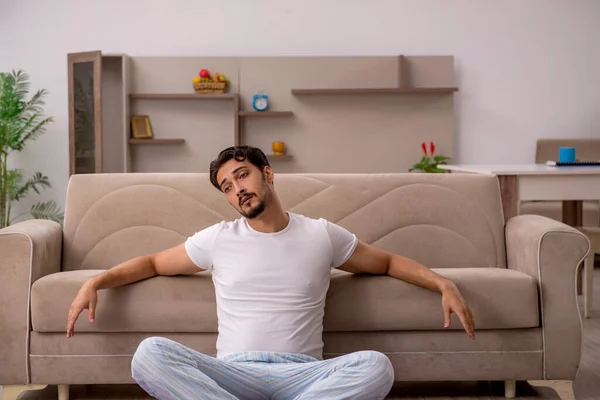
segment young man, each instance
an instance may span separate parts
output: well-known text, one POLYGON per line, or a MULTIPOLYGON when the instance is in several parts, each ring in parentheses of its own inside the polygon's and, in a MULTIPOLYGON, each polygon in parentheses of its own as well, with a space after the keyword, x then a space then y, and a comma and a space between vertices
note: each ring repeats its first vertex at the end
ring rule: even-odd
POLYGON ((160 275, 192 274, 202 270, 211 270, 216 293, 219 328, 216 358, 200 353, 168 339, 155 337, 144 340, 135 353, 132 364, 133 379, 151 395, 161 400, 174 399, 384 399, 394 382, 394 371, 388 358, 377 351, 361 351, 326 360, 322 359, 322 327, 325 300, 332 267, 353 273, 385 274, 440 293, 447 328, 452 311, 458 315, 469 337, 474 338, 474 325, 469 308, 453 283, 414 261, 366 244, 345 229, 324 219, 314 219, 284 211, 275 190, 275 176, 263 152, 247 145, 224 149, 210 165, 210 180, 243 217, 231 222, 221 222, 198 232, 176 247, 154 254, 131 259, 96 276, 84 284, 70 308, 66 337, 72 337, 74 324, 83 309, 89 309, 89 320, 93 323, 98 290, 116 287, 160 275))

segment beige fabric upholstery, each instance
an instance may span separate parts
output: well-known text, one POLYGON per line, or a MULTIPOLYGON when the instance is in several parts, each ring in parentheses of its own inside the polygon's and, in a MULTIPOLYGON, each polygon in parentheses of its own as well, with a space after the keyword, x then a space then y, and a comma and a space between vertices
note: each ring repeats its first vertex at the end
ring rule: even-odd
POLYGON ((27 382, 28 378, 27 352, 29 328, 28 294, 31 283, 46 275, 60 270, 60 263, 62 236, 60 225, 51 221, 29 220, 0 230, 0 384, 18 384, 27 382))
MULTIPOLYGON (((444 329, 440 295, 388 277, 356 276, 335 271, 327 298, 324 336, 325 358, 363 349, 381 350, 393 361, 397 380, 488 380, 541 379, 545 377, 574 380, 581 344, 581 327, 574 294, 576 265, 589 249, 586 237, 558 222, 538 216, 519 216, 504 227, 498 181, 492 176, 457 174, 276 174, 275 186, 287 210, 313 217, 324 217, 345 227, 370 244, 410 257, 454 280, 474 311, 477 339, 470 341, 454 315, 451 329, 444 329)), ((208 271, 185 277, 158 277, 116 289, 101 291, 95 324, 87 323, 87 311, 80 316, 73 339, 64 338, 68 308, 84 279, 133 257, 161 250, 183 242, 189 235, 214 223, 239 217, 220 192, 211 186, 207 174, 100 174, 71 176, 66 202, 64 229, 47 222, 31 222, 11 229, 27 231, 28 235, 10 233, 0 237, 0 338, 12 344, 0 348, 0 384, 27 382, 26 357, 28 292, 31 288, 31 331, 30 379, 35 383, 62 384, 131 383, 131 356, 143 338, 157 335, 171 338, 214 355, 216 322, 214 292, 208 271), (29 282, 30 266, 34 278, 29 282), (61 238, 64 250, 60 259, 61 238)))
POLYGON ((577 230, 564 224, 537 215, 526 215, 513 218, 507 222, 506 232, 508 263, 509 268, 526 273, 540 282, 541 298, 542 325, 544 329, 545 351, 545 379, 562 379, 566 376, 575 377, 580 357, 581 343, 581 321, 578 308, 575 282, 577 267, 585 258, 590 248, 589 240, 577 230))
MULTIPOLYGON (((191 277, 157 277, 139 283, 99 293, 99 303, 96 313, 97 322, 90 324, 85 317, 79 319, 75 329, 80 332, 217 332, 216 304, 213 284, 209 274, 204 272, 191 277)), ((328 293, 324 326, 325 331, 364 331, 439 330, 444 321, 439 294, 387 277, 360 277, 347 273, 334 273, 328 293), (364 299, 378 298, 376 305, 364 299)), ((461 268, 445 268, 436 271, 455 282, 472 307, 479 329, 533 328, 538 326, 538 296, 536 279, 524 273, 505 269, 461 268)), ((50 275, 39 280, 32 286, 32 321, 36 332, 66 332, 66 312, 84 282, 99 271, 82 270, 50 275)), ((463 329, 457 318, 451 329, 463 329)))
MULTIPOLYGON (((541 379, 542 361, 542 351, 500 352, 463 352, 391 353, 387 354, 394 367, 395 381, 464 381, 487 380, 528 380, 541 379)), ((46 382, 50 384, 99 384, 130 384, 134 382, 131 376, 131 357, 118 357, 102 355, 91 357, 31 357, 32 380, 36 382, 46 382)))
MULTIPOLYGON (((423 331, 417 330, 395 331, 351 332, 323 332, 324 347, 324 354, 329 357, 354 351, 374 349, 388 353, 395 352, 407 353, 414 352, 484 352, 543 351, 542 331, 540 327, 528 329, 491 330, 479 330, 475 341, 469 339, 462 329, 449 330, 423 331)), ((149 336, 159 336, 169 338, 204 353, 212 355, 216 354, 216 333, 167 333, 161 332, 139 333, 98 333, 78 332, 68 340, 64 340, 64 333, 42 333, 33 331, 31 337, 31 357, 60 356, 93 356, 103 354, 114 356, 132 356, 140 342, 149 336)))
MULTIPOLYGON (((355 351, 370 349, 384 352, 393 361, 397 381, 481 380, 494 379, 504 375, 508 379, 541 379, 542 352, 542 332, 540 328, 533 329, 487 330, 478 332, 477 341, 469 340, 463 331, 413 331, 391 332, 325 332, 323 338, 325 347, 324 356, 328 358, 355 351)), ((34 381, 55 384, 67 381, 73 384, 114 383, 134 383, 129 374, 131 358, 140 341, 151 336, 160 336, 169 338, 206 354, 215 355, 216 334, 168 333, 79 333, 68 340, 64 340, 64 334, 32 332, 31 361, 34 381)))
MULTIPOLYGON (((275 186, 285 209, 312 217, 324 217, 353 231, 364 241, 415 259, 431 267, 445 268, 505 267, 502 214, 497 181, 492 177, 482 176, 470 177, 453 174, 444 177, 431 174, 281 174, 275 176, 275 186)), ((92 269, 105 269, 133 257, 161 250, 180 243, 195 232, 222 220, 238 218, 239 214, 227 203, 222 193, 212 187, 206 174, 111 174, 92 176, 73 176, 68 187, 64 232, 65 248, 63 270, 92 269)))

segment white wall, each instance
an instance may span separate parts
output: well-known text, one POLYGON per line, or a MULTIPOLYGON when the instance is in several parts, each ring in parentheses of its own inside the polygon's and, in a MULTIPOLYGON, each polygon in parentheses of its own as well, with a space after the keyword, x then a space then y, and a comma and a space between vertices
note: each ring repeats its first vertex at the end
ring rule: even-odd
POLYGON ((12 1, 0 0, 0 70, 24 69, 31 75, 34 88, 49 89, 46 114, 56 119, 44 137, 13 159, 13 164, 31 171, 40 170, 49 176, 54 186, 43 198, 54 198, 62 204, 68 177, 67 52, 92 50, 140 55, 346 55, 447 54, 455 56, 460 90, 457 95, 458 163, 519 163, 533 160, 535 139, 542 137, 600 137, 600 0, 561 1, 557 0, 307 0, 294 2, 278 0, 180 0, 128 1, 34 0, 12 1))

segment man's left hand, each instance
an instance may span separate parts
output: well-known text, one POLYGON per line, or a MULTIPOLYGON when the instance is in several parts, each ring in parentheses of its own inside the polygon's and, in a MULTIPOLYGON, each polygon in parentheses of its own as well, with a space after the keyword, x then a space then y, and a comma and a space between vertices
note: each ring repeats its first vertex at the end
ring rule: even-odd
POLYGON ((470 339, 475 339, 473 318, 469 307, 454 283, 449 283, 442 291, 442 303, 445 319, 444 327, 447 328, 450 326, 451 317, 451 313, 455 313, 459 318, 470 339))

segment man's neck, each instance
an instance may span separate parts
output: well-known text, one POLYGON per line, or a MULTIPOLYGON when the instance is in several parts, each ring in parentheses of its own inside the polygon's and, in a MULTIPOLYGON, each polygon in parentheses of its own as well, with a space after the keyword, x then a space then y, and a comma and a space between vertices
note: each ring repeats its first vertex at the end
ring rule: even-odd
POLYGON ((286 228, 289 222, 289 216, 277 202, 274 202, 271 206, 264 210, 259 217, 252 219, 246 219, 248 223, 254 230, 265 233, 271 233, 278 232, 286 228))

